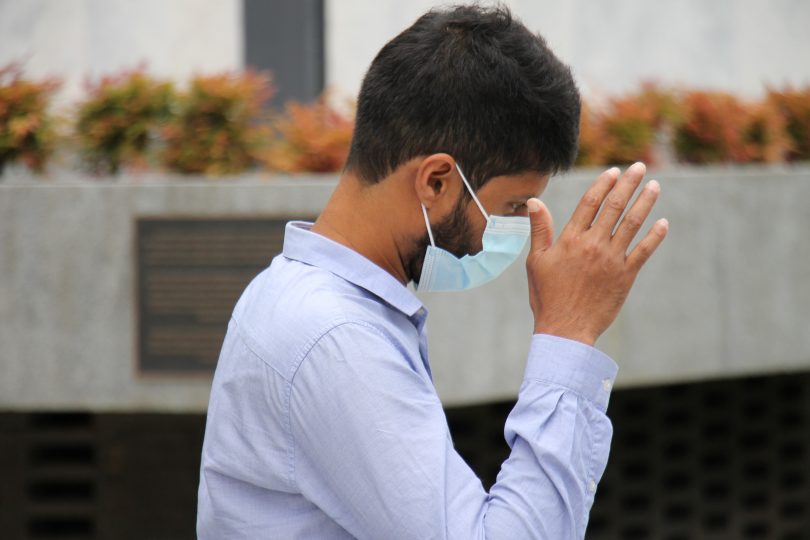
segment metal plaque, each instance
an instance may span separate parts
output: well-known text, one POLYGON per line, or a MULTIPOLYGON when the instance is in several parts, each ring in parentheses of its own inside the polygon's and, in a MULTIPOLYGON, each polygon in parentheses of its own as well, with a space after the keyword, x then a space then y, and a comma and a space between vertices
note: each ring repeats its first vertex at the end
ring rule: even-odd
POLYGON ((138 219, 137 228, 139 371, 146 373, 210 373, 215 366, 234 305, 248 283, 282 250, 285 221, 265 219, 150 219, 138 219))

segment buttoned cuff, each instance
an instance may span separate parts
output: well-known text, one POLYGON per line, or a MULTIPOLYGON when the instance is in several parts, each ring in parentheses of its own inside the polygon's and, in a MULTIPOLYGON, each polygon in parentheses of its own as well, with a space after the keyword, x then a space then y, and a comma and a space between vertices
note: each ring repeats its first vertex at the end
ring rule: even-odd
POLYGON ((532 339, 524 377, 524 381, 538 381, 563 387, 594 403, 602 412, 606 411, 610 394, 618 371, 618 366, 610 357, 595 348, 580 342, 546 334, 535 334, 532 339))

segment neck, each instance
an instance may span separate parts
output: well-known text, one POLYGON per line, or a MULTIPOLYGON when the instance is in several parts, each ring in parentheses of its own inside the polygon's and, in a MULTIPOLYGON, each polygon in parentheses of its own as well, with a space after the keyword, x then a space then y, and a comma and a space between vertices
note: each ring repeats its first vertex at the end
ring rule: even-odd
POLYGON ((401 201, 401 194, 392 193, 397 187, 391 178, 372 185, 368 185, 351 173, 344 173, 325 208, 313 226, 312 231, 341 244, 362 255, 390 274, 405 285, 410 281, 402 255, 404 244, 408 240, 397 233, 396 226, 406 223, 397 213, 397 206, 401 209, 403 205, 391 203, 401 201))

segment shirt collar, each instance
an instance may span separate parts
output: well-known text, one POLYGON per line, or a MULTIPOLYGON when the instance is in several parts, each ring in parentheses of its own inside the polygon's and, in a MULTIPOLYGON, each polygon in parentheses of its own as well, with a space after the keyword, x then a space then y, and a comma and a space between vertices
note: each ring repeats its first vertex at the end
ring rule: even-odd
POLYGON ((405 286, 387 272, 357 252, 347 247, 310 230, 313 224, 301 221, 292 221, 286 224, 283 248, 283 255, 288 258, 324 269, 370 292, 411 318, 422 310, 421 315, 425 313, 422 302, 405 286))

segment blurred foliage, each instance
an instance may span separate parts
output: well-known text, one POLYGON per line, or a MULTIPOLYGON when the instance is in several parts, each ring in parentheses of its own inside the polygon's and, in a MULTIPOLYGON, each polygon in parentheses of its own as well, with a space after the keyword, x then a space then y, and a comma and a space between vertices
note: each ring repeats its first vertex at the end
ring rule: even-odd
POLYGON ((789 146, 786 157, 790 161, 803 161, 810 160, 810 85, 802 89, 794 89, 789 87, 781 91, 770 89, 768 93, 768 101, 779 111, 785 122, 785 128, 789 141, 789 146))
POLYGON ((754 102, 745 102, 730 94, 721 92, 691 91, 685 93, 682 98, 684 120, 679 124, 675 137, 675 146, 679 160, 688 163, 732 163, 763 162, 774 163, 784 161, 791 146, 786 127, 786 118, 775 103, 770 99, 754 102))
POLYGON ((679 160, 688 163, 702 164, 724 162, 746 162, 751 160, 751 151, 745 139, 745 129, 748 122, 748 110, 742 101, 729 93, 704 91, 688 91, 683 95, 682 102, 684 116, 683 121, 676 130, 674 143, 679 160))
POLYGON ((212 175, 236 174, 250 168, 257 162, 269 140, 270 131, 267 123, 261 121, 264 114, 264 104, 273 92, 269 77, 255 72, 248 71, 240 74, 228 73, 210 76, 197 76, 192 79, 189 90, 178 97, 178 114, 172 118, 162 131, 165 147, 162 159, 166 167, 174 171, 184 173, 202 173, 212 175))
MULTIPOLYGON (((787 117, 782 114, 777 105, 770 100, 760 102, 749 105, 744 134, 744 141, 748 146, 748 156, 750 161, 754 162, 777 163, 782 162, 786 159, 791 148, 791 141, 787 129, 787 117)), ((810 153, 807 153, 805 159, 810 158, 810 153)))
POLYGON ((769 91, 766 98, 758 101, 744 101, 728 93, 713 91, 667 89, 651 83, 645 83, 637 91, 609 100, 600 110, 584 102, 580 128, 580 154, 577 160, 578 165, 624 164, 640 160, 656 165, 662 147, 674 150, 678 162, 696 164, 801 161, 810 160, 810 87, 800 90, 769 91))
POLYGON ((53 152, 57 136, 54 117, 47 111, 51 97, 61 84, 57 79, 51 78, 35 81, 24 78, 20 64, 12 63, 0 68, 0 173, 7 164, 20 161, 35 172, 42 172, 53 152))
POLYGON ((606 163, 625 164, 641 160, 649 164, 655 163, 654 148, 659 132, 663 129, 678 125, 682 118, 681 104, 673 91, 664 89, 653 83, 643 83, 639 91, 609 101, 607 109, 602 118, 604 136, 603 147, 603 158, 606 163))
POLYGON ((324 94, 315 102, 309 105, 292 102, 286 105, 285 114, 276 118, 273 123, 275 134, 274 140, 264 156, 265 165, 272 170, 287 172, 335 172, 341 170, 346 161, 351 141, 354 123, 352 105, 346 106, 347 112, 343 112, 331 104, 329 94, 324 94))
POLYGON ((604 133, 602 116, 591 108, 587 102, 583 101, 581 105, 579 141, 579 149, 576 161, 576 165, 581 166, 591 166, 600 165, 606 163, 605 154, 605 146, 604 142, 606 138, 604 133))
MULTIPOLYGON (((88 96, 73 109, 74 138, 83 163, 96 174, 116 174, 124 168, 131 170, 162 168, 185 174, 228 175, 258 168, 286 173, 341 171, 350 149, 354 120, 354 103, 337 104, 328 91, 311 104, 289 102, 282 112, 272 112, 265 105, 274 90, 268 75, 252 72, 197 76, 191 80, 186 91, 180 92, 171 83, 151 78, 141 68, 88 83, 88 96)), ((637 90, 605 100, 582 102, 579 152, 576 165, 597 166, 644 161, 651 164, 687 163, 691 164, 810 161, 810 87, 769 89, 764 99, 746 101, 724 92, 668 88, 652 83, 642 83, 637 90)), ((35 82, 24 78, 18 63, 0 69, 0 172, 5 164, 19 160, 35 171, 42 171, 55 148, 66 143, 57 137, 56 118, 47 111, 58 84, 53 78, 35 82)))
POLYGON ((138 169, 144 169, 155 160, 148 154, 156 140, 160 127, 169 120, 176 97, 172 84, 152 79, 140 69, 102 78, 97 82, 88 84, 89 97, 78 105, 75 132, 84 161, 95 174, 117 174, 122 166, 138 169))
POLYGON ((639 161, 650 163, 653 158, 653 145, 655 141, 656 131, 651 112, 642 102, 636 100, 634 96, 628 96, 623 98, 611 100, 607 111, 602 118, 602 130, 605 136, 602 143, 604 160, 609 163, 616 164, 624 164, 639 161))

